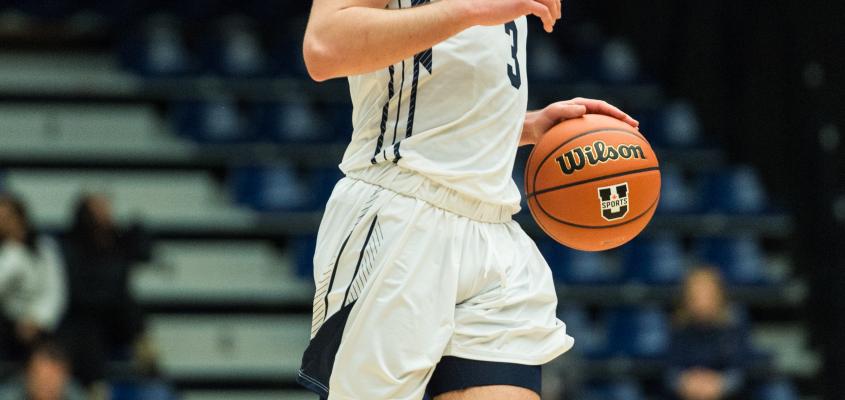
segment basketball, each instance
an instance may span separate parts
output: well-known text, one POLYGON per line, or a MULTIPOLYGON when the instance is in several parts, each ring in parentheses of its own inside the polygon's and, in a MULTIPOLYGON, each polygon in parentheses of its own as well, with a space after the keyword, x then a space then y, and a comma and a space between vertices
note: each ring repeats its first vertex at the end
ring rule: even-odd
POLYGON ((582 251, 603 251, 620 246, 637 236, 651 220, 659 200, 661 177, 657 158, 650 145, 638 130, 623 122, 608 116, 590 114, 582 117, 565 121, 554 127, 543 136, 530 155, 525 172, 526 191, 529 208, 538 225, 551 237, 563 245, 582 251))

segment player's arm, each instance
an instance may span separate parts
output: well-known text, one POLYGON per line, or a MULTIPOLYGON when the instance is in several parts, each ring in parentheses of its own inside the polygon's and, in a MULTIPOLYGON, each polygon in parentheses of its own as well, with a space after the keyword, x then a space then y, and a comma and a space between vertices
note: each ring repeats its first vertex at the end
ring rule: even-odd
POLYGON ((519 145, 532 145, 537 143, 543 134, 559 123, 568 119, 578 118, 586 114, 603 114, 620 120, 637 129, 640 123, 616 107, 604 101, 584 98, 576 98, 571 100, 554 103, 541 110, 528 112, 524 121, 522 134, 519 145))
POLYGON ((303 54, 309 74, 318 81, 370 72, 386 67, 427 49, 472 26, 503 24, 525 15, 533 14, 541 18, 546 30, 550 32, 556 20, 560 18, 561 0, 446 0, 406 9, 385 9, 388 0, 314 0, 303 44, 303 54))

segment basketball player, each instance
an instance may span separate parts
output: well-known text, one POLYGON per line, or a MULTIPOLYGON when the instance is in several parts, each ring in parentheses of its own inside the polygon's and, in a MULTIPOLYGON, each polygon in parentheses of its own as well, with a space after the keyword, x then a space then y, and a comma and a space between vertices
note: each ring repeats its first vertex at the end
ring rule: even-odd
POLYGON ((540 111, 527 113, 527 84, 525 54, 527 14, 539 17, 549 33, 561 15, 560 0, 314 0, 304 43, 304 55, 309 72, 316 81, 348 76, 353 105, 354 132, 340 167, 347 176, 338 183, 329 199, 318 235, 314 265, 315 293, 311 342, 304 355, 298 381, 328 400, 422 399, 426 394, 435 399, 527 400, 539 398, 541 366, 571 348, 574 342, 556 316, 556 296, 550 270, 533 242, 511 218, 519 209, 520 195, 511 177, 517 146, 531 144, 556 123, 588 113, 606 114, 637 126, 631 117, 602 101, 579 99, 555 103, 540 111))

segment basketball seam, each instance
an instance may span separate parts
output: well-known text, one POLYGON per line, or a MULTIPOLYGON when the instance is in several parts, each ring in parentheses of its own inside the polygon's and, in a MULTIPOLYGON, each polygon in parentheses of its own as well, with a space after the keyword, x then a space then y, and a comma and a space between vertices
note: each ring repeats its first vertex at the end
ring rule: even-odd
MULTIPOLYGON (((537 177, 545 162, 561 148, 573 141, 582 137, 593 134, 603 132, 622 132, 636 137, 647 143, 647 141, 643 136, 627 130, 615 128, 601 128, 595 130, 584 132, 569 139, 555 148, 539 162, 535 171, 533 179, 531 180, 532 190, 536 187, 536 183, 537 177)), ((529 165, 531 160, 534 157, 529 157, 529 165)))
POLYGON ((531 197, 550 192, 563 189, 603 180, 652 171, 659 171, 659 167, 650 167, 641 169, 628 171, 620 173, 602 176, 588 179, 567 184, 535 191, 527 195, 527 197, 531 197))

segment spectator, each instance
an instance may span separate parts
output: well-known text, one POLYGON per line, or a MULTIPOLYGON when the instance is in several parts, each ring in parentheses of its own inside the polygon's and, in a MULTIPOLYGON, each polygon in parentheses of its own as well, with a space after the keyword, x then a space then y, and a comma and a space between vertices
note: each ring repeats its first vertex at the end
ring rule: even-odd
POLYGON ((0 195, 0 305, 2 309, 0 320, 0 351, 5 357, 20 360, 25 359, 25 352, 40 338, 54 331, 66 306, 66 285, 64 273, 57 247, 54 241, 46 237, 38 238, 31 226, 25 205, 12 195, 0 195))
POLYGON ((20 376, 15 377, 0 387, 0 399, 7 400, 85 400, 86 398, 81 389, 70 377, 70 366, 66 355, 62 349, 53 343, 45 342, 36 346, 29 358, 25 372, 20 376))
POLYGON ((109 200, 101 195, 82 196, 78 203, 72 228, 62 242, 69 280, 70 302, 67 317, 62 326, 59 334, 69 350, 76 377, 95 394, 106 391, 106 364, 109 359, 126 354, 132 349, 136 360, 141 366, 150 368, 154 365, 152 353, 143 333, 143 317, 138 306, 131 295, 129 287, 130 268, 137 262, 148 260, 150 256, 149 241, 141 228, 136 226, 127 232, 121 232, 114 223, 109 200))
POLYGON ((726 298, 724 286, 717 269, 706 267, 695 269, 689 274, 684 283, 682 303, 677 313, 675 324, 673 329, 667 380, 670 391, 677 398, 684 400, 719 400, 733 398, 742 390, 744 382, 744 359, 747 355, 747 331, 732 313, 726 298))
POLYGON ((0 388, 0 398, 7 400, 82 400, 86 398, 79 386, 70 379, 70 370, 67 358, 63 350, 55 344, 50 342, 43 342, 35 347, 30 356, 24 374, 13 378, 0 388))

